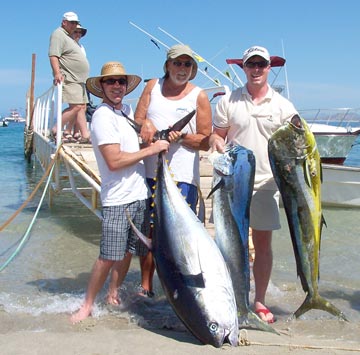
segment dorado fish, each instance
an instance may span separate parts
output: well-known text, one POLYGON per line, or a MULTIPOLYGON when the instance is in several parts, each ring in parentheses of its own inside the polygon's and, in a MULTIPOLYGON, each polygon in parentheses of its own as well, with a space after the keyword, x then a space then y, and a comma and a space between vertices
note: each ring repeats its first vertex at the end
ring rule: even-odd
POLYGON ((324 223, 321 205, 321 187, 322 173, 319 153, 317 149, 315 138, 304 120, 296 114, 290 122, 278 129, 269 140, 268 149, 270 162, 274 177, 281 194, 288 222, 297 268, 297 274, 300 278, 303 290, 306 294, 306 299, 293 315, 297 318, 311 309, 317 309, 326 311, 346 321, 346 319, 342 312, 328 301, 319 295, 318 285, 319 275, 319 259, 322 227, 324 223))
POLYGON ((276 332, 273 328, 259 318, 250 308, 249 302, 250 280, 249 247, 249 216, 250 206, 253 190, 255 170, 255 158, 252 151, 238 145, 231 145, 226 148, 225 154, 213 153, 215 156, 209 158, 213 165, 213 178, 212 189, 209 196, 213 195, 213 214, 215 229, 215 241, 219 248, 224 258, 229 269, 233 284, 237 305, 240 326, 244 325, 271 332, 276 332))
POLYGON ((153 253, 157 272, 166 297, 176 314, 193 335, 203 343, 221 347, 225 342, 237 347, 239 334, 235 296, 230 276, 224 259, 214 241, 184 199, 170 173, 164 154, 160 154, 157 171, 155 197, 155 225, 152 242, 138 234, 153 253))

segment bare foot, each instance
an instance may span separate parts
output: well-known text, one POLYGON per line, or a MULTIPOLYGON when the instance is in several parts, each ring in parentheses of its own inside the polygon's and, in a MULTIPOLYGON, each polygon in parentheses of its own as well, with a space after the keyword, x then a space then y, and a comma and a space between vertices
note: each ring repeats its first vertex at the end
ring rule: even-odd
POLYGON ((120 299, 117 295, 115 296, 107 295, 106 298, 106 303, 111 305, 114 306, 119 306, 121 302, 120 299))
POLYGON ((268 308, 261 303, 260 302, 256 302, 255 305, 255 313, 265 322, 269 323, 273 323, 275 322, 275 318, 274 316, 268 308))
POLYGON ((75 313, 71 315, 70 320, 70 322, 74 324, 80 322, 92 314, 91 313, 92 307, 88 307, 84 305, 82 305, 80 309, 75 313))

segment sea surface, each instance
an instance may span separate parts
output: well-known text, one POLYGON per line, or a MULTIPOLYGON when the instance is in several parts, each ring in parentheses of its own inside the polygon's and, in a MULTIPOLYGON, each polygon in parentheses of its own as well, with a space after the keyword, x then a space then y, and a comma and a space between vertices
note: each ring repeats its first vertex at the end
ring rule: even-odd
MULTIPOLYGON (((38 208, 44 183, 34 198, 26 207, 4 230, 0 231, 0 269, 10 260, 0 273, 0 310, 12 314, 27 314, 36 316, 44 314, 69 314, 79 307, 84 296, 92 266, 98 255, 101 229, 99 219, 70 194, 58 195, 53 206, 49 208, 46 196, 35 220, 32 220, 38 208), (17 253, 16 249, 21 242, 22 247, 17 253)), ((359 209, 324 208, 324 216, 328 226, 323 230, 320 263, 320 278, 319 285, 320 293, 343 311, 350 321, 360 323, 360 242, 359 209)), ((23 140, 24 124, 10 123, 8 127, 0 127, 0 226, 16 212, 34 189, 42 175, 42 171, 34 161, 28 163, 24 157, 23 140)), ((181 329, 182 326, 165 300, 159 281, 155 276, 155 299, 149 300, 137 295, 137 289, 140 279, 138 258, 133 258, 130 270, 120 291, 123 304, 117 311, 104 305, 105 288, 99 293, 93 316, 101 318, 114 311, 138 324, 164 328, 181 329)), ((284 211, 282 210, 282 229, 275 232, 273 237, 274 265, 266 303, 280 319, 289 317, 301 304, 305 296, 296 274, 295 261, 284 211)), ((347 165, 360 166, 360 142, 356 142, 346 162, 347 165)), ((304 320, 319 319, 333 319, 333 316, 321 311, 310 311, 303 316, 304 320)), ((253 300, 253 284, 249 298, 253 300)))

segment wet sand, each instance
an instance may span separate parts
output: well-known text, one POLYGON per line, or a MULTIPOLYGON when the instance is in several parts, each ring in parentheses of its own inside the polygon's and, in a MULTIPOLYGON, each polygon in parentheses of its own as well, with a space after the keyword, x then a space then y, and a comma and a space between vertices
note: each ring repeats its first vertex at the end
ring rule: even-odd
POLYGON ((30 355, 76 355, 104 355, 149 353, 154 355, 159 354, 215 354, 222 350, 230 354, 257 354, 261 353, 272 354, 347 354, 360 351, 360 328, 358 323, 344 322, 335 319, 310 321, 298 320, 288 321, 279 319, 273 326, 281 335, 277 335, 254 330, 242 330, 240 338, 243 344, 235 348, 225 345, 220 350, 208 345, 203 345, 186 330, 180 330, 144 328, 130 322, 117 314, 99 318, 89 318, 79 324, 73 325, 69 322, 68 315, 49 315, 31 316, 23 314, 10 314, 0 311, 0 342, 1 354, 21 355, 25 354, 30 355))

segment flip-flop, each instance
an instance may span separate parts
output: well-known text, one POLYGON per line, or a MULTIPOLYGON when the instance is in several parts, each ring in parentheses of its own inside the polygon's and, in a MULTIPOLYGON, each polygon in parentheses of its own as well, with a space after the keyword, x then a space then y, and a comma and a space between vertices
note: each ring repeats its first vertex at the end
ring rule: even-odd
MULTIPOLYGON (((265 316, 269 314, 270 313, 272 313, 268 308, 264 307, 265 308, 262 308, 255 310, 255 313, 258 314, 261 319, 260 314, 261 313, 263 313, 265 316)), ((264 321, 270 324, 275 322, 275 316, 273 316, 273 318, 269 320, 266 320, 264 321)))

